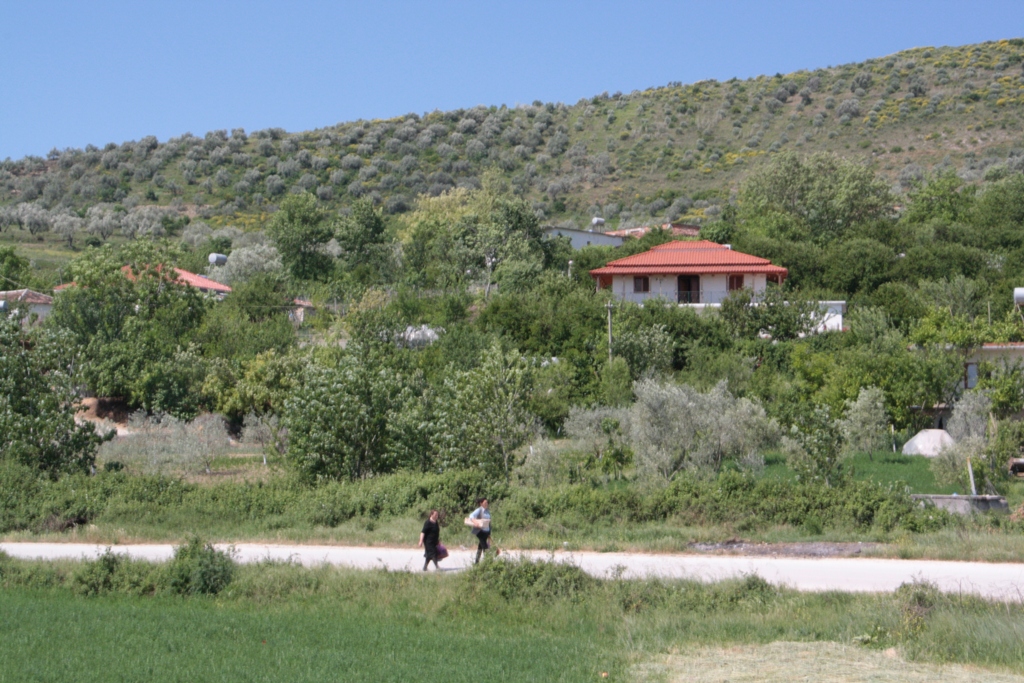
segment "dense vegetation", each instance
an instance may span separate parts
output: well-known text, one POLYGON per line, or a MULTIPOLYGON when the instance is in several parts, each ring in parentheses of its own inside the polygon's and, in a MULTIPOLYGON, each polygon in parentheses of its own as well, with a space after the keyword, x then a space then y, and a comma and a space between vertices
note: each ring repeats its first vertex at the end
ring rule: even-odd
MULTIPOLYGON (((878 162, 904 151, 873 149, 873 162, 815 150, 812 139, 837 141, 998 116, 988 135, 1008 142, 1016 130, 1021 44, 1007 41, 972 47, 914 51, 856 66, 730 83, 671 87, 584 103, 437 114, 288 136, 276 131, 144 142, 3 163, 10 198, 0 209, 5 239, 62 235, 75 258, 59 271, 66 287, 42 326, 20 326, 18 313, 0 321, 0 442, 3 529, 62 529, 137 506, 183 505, 166 495, 224 500, 252 495, 245 486, 223 485, 212 492, 173 485, 173 477, 211 471, 212 454, 232 436, 287 464, 288 476, 259 490, 255 516, 329 527, 368 513, 356 501, 378 485, 389 515, 416 513, 435 502, 454 512, 483 490, 500 499, 510 529, 571 514, 637 524, 667 519, 760 526, 801 524, 812 516, 818 528, 925 530, 946 523, 911 506, 902 487, 858 484, 850 459, 893 449, 931 420, 934 406, 954 406, 950 430, 957 442, 934 466, 938 485, 966 493, 969 457, 979 491, 1017 494, 1005 464, 1024 447, 1024 382, 1017 367, 982 367, 978 389, 963 392, 963 358, 983 342, 1024 341, 1024 322, 1011 305, 1024 255, 1024 179, 1016 152, 992 144, 983 160, 965 155, 902 174, 895 185, 878 162), (662 217, 701 221, 702 236, 772 260, 791 271, 786 283, 756 300, 739 291, 713 315, 671 305, 613 304, 611 340, 607 331, 609 293, 595 290, 587 271, 672 238, 658 230, 618 248, 590 247, 574 253, 565 240, 543 238, 542 222, 554 216, 583 215, 585 210, 624 222, 662 217), (98 435, 74 423, 75 401, 84 390, 132 410, 128 436, 98 435), (641 172, 672 188, 629 208, 592 192, 641 172), (810 335, 818 299, 849 300, 848 331, 810 335), (173 267, 204 273, 234 287, 222 302, 178 282, 173 267), (661 133, 674 140, 693 135, 695 151, 646 153, 661 133), (807 125, 803 140, 767 142, 788 112, 789 126, 807 125), (794 481, 765 477, 766 454, 785 459, 794 481), (719 184, 694 201, 690 170, 719 184), (295 297, 311 298, 317 313, 299 325, 295 297), (760 131, 733 153, 755 118, 760 131), (228 255, 226 265, 206 265, 211 251, 228 255), (742 159, 754 159, 742 176, 730 175, 742 159), (596 155, 594 135, 612 146, 596 155), (732 136, 720 129, 734 116, 732 136)), ((0 278, 45 288, 48 271, 27 260, 22 247, 0 247, 0 278)), ((229 518, 248 511, 215 506, 229 518)))

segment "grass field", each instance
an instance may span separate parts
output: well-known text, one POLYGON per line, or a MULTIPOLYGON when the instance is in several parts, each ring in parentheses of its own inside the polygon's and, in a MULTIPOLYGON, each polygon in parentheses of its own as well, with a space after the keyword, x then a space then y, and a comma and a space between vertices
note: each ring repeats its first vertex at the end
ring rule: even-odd
POLYGON ((887 650, 901 661, 972 664, 992 671, 1024 673, 1024 607, 943 595, 924 585, 907 586, 891 595, 805 594, 777 590, 756 577, 710 585, 681 581, 599 581, 580 577, 570 569, 489 561, 472 571, 453 575, 363 572, 325 567, 309 569, 277 564, 239 567, 234 581, 217 597, 130 596, 114 593, 85 598, 75 593, 75 577, 88 568, 80 563, 27 563, 0 558, 0 642, 4 642, 0 680, 153 681, 309 681, 318 680, 375 681, 593 681, 608 673, 608 680, 699 680, 677 676, 686 666, 701 665, 704 675, 723 665, 720 649, 776 643, 835 643, 842 653, 835 661, 872 660, 887 650))

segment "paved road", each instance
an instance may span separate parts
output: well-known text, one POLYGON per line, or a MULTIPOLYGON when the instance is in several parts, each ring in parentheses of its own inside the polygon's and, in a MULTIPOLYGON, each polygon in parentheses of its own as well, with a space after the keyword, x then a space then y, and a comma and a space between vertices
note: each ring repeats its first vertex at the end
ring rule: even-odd
MULTIPOLYGON (((772 583, 807 591, 838 590, 856 592, 891 592, 904 582, 920 579, 932 582, 945 591, 971 593, 994 599, 1024 601, 1024 564, 854 558, 781 558, 720 555, 566 552, 521 551, 522 555, 575 563, 593 576, 605 577, 619 573, 626 577, 688 578, 711 581, 756 573, 772 583)), ((416 548, 241 544, 234 545, 237 560, 248 563, 268 559, 293 561, 307 566, 325 563, 365 569, 418 570, 422 568, 422 551, 416 548)), ((40 543, 0 543, 0 550, 14 557, 48 559, 92 558, 103 552, 107 546, 86 544, 40 543)), ((121 545, 111 547, 112 551, 140 559, 163 562, 173 555, 172 545, 121 545)), ((451 556, 441 564, 443 569, 456 572, 472 562, 473 550, 451 549, 451 556)))

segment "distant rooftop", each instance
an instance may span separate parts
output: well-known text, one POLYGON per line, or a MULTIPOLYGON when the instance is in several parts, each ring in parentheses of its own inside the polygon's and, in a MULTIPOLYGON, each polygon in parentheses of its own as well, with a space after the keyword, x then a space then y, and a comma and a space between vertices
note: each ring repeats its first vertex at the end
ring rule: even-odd
POLYGON ((0 300, 37 305, 53 305, 53 297, 28 289, 20 289, 18 290, 0 291, 0 300))
MULTIPOLYGON (((218 294, 226 294, 232 291, 231 287, 206 277, 178 268, 173 268, 177 276, 175 279, 178 283, 194 287, 204 292, 212 292, 218 294)), ((73 282, 69 282, 55 287, 54 291, 60 291, 73 286, 78 286, 73 282)), ((129 279, 134 280, 130 266, 126 265, 121 269, 129 279)), ((162 270, 159 266, 156 270, 162 270)))

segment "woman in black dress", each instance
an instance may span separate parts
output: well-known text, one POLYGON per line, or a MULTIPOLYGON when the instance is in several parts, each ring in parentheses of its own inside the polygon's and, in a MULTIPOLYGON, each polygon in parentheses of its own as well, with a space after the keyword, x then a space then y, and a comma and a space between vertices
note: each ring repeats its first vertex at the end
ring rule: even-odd
POLYGON ((435 570, 439 570, 438 561, 438 549, 440 528, 439 525, 439 514, 437 510, 431 510, 430 514, 423 526, 420 536, 418 547, 425 547, 425 563, 422 571, 427 571, 430 562, 433 561, 435 566, 435 570))

